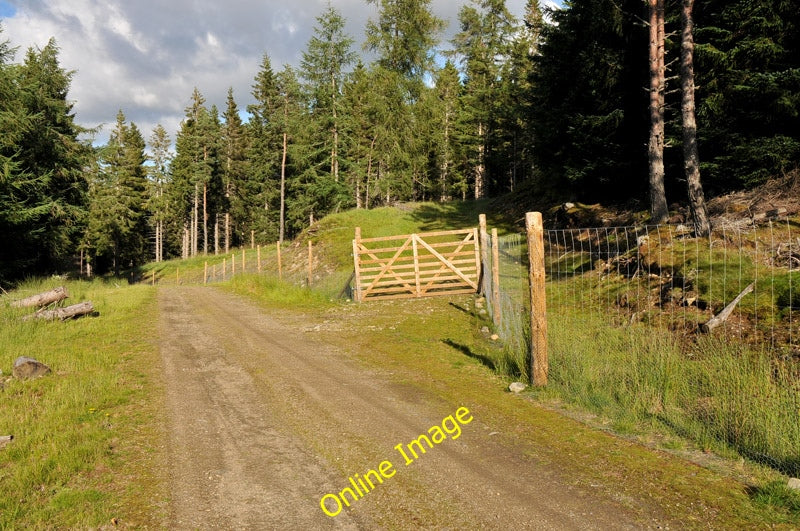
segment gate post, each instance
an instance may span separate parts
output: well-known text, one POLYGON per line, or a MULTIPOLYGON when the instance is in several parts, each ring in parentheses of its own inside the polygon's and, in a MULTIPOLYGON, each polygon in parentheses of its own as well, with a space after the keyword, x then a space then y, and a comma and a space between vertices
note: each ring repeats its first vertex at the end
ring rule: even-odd
POLYGON ((538 386, 546 386, 548 378, 547 327, 546 316, 544 248, 542 215, 538 212, 527 212, 526 217, 526 224, 529 260, 529 277, 531 308, 530 322, 531 326, 531 339, 530 350, 531 354, 530 369, 531 384, 538 386))
POLYGON ((359 248, 361 237, 361 231, 360 227, 355 227, 355 236, 353 242, 354 275, 355 287, 355 300, 362 303, 360 264, 359 248))
POLYGON ((500 284, 499 275, 499 242, 498 233, 496 228, 492 228, 491 232, 492 252, 492 266, 491 270, 492 278, 491 304, 492 312, 492 317, 494 325, 499 328, 501 324, 500 284))
POLYGON ((486 284, 487 267, 489 260, 487 250, 489 245, 488 240, 486 214, 479 214, 479 242, 481 261, 481 268, 478 273, 479 293, 488 298, 490 294, 487 293, 486 284))

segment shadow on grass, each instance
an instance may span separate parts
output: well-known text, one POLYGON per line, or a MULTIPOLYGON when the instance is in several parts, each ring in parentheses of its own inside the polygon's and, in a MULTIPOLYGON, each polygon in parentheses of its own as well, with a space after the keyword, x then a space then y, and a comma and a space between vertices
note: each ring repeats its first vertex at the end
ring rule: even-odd
POLYGON ((473 352, 468 346, 456 342, 450 339, 445 339, 441 342, 459 351, 467 356, 476 360, 493 371, 496 371, 496 365, 492 359, 484 355, 473 352))
MULTIPOLYGON (((465 307, 452 302, 447 303, 452 307, 468 315, 472 316, 473 314, 469 309, 465 307)), ((448 341, 450 340, 445 340, 448 341)))
POLYGON ((776 480, 761 486, 750 486, 746 487, 746 492, 751 499, 756 503, 767 507, 772 511, 777 510, 784 510, 790 523, 795 524, 800 523, 800 492, 787 486, 786 482, 781 480, 776 480))

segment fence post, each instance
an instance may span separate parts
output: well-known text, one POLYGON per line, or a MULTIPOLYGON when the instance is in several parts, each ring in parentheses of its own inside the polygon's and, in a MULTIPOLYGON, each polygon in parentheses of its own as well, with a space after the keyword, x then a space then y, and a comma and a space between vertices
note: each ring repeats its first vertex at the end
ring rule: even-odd
POLYGON ((282 279, 282 266, 281 249, 281 245, 279 240, 277 243, 276 241, 277 257, 277 263, 278 273, 279 279, 282 279))
POLYGON ((353 242, 354 275, 355 287, 355 300, 362 302, 360 283, 360 261, 359 248, 361 237, 361 231, 360 227, 355 227, 355 236, 353 242))
POLYGON ((251 230, 251 249, 254 249, 255 245, 254 240, 254 230, 251 230))
POLYGON ((486 216, 485 214, 479 214, 479 242, 481 262, 481 269, 478 275, 479 291, 485 298, 487 295, 485 287, 485 276, 487 272, 488 255, 485 253, 488 246, 488 240, 486 216))
POLYGON ((257 247, 257 271, 260 273, 262 269, 261 260, 261 248, 260 243, 257 247))
POLYGON ((308 255, 307 278, 307 287, 311 287, 312 277, 312 262, 313 258, 312 251, 312 241, 308 239, 308 255))
POLYGON ((530 350, 531 354, 530 369, 531 384, 538 386, 546 386, 548 378, 547 328, 546 317, 544 245, 542 215, 538 212, 527 212, 525 218, 526 224, 529 260, 529 277, 531 308, 530 322, 531 326, 531 341, 530 350))
POLYGON ((499 265, 499 240, 497 230, 496 228, 492 228, 491 232, 492 252, 492 267, 491 271, 492 277, 492 291, 491 295, 492 299, 492 314, 493 322, 496 327, 500 327, 501 321, 500 296, 499 265))
POLYGON ((208 282, 208 263, 209 262, 205 261, 204 266, 204 284, 205 286, 208 282))
POLYGON ((152 272, 152 285, 155 286, 155 269, 153 269, 152 272))

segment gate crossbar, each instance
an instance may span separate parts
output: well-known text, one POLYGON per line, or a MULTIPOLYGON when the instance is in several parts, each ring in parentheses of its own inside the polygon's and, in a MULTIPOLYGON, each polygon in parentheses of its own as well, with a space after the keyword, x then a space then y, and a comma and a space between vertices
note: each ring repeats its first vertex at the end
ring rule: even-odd
POLYGON ((480 273, 480 255, 478 245, 477 228, 375 238, 361 239, 359 229, 353 242, 353 250, 355 270, 355 293, 358 300, 394 299, 477 292, 480 273))

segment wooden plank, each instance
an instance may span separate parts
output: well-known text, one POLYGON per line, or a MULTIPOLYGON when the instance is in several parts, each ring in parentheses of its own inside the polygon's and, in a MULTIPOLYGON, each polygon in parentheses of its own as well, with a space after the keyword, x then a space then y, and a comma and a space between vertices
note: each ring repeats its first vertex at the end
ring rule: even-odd
MULTIPOLYGON (((469 234, 473 229, 457 229, 454 230, 427 232, 423 233, 426 238, 460 234, 469 234)), ((409 235, 400 235, 394 236, 366 238, 359 240, 363 243, 377 242, 381 241, 402 240, 409 235)))
MULTIPOLYGON (((403 245, 399 247, 393 258, 387 263, 383 267, 377 278, 378 280, 384 276, 388 270, 389 271, 394 260, 397 257, 406 249, 413 238, 409 237, 403 245)), ((369 286, 365 292, 365 295, 368 295, 371 290, 369 286)))
POLYGON ((427 246, 427 243, 417 237, 420 243, 429 250, 433 254, 439 258, 443 263, 461 277, 463 280, 477 289, 477 284, 473 285, 473 281, 464 275, 460 273, 456 267, 454 266, 445 258, 435 250, 427 246))
MULTIPOLYGON (((439 292, 435 292, 427 294, 427 296, 448 296, 464 294, 471 294, 475 292, 475 290, 471 288, 467 289, 463 289, 448 291, 439 292)), ((401 299, 405 299, 418 298, 412 294, 405 294, 401 295, 375 296, 369 297, 369 300, 384 300, 401 299)))

